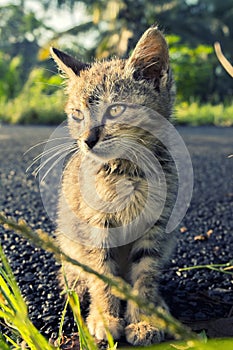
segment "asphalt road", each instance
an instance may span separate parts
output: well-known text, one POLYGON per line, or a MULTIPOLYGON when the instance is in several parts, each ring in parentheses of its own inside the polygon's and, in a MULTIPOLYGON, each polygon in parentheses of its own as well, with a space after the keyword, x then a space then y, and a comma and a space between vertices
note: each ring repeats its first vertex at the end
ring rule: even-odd
MULTIPOLYGON (((177 246, 169 264, 163 272, 161 280, 161 290, 174 316, 198 329, 198 323, 203 330, 203 323, 222 318, 228 318, 233 316, 233 275, 207 269, 198 269, 182 272, 178 272, 179 268, 190 266, 208 264, 225 264, 233 259, 233 158, 227 157, 233 153, 233 128, 198 127, 194 128, 179 126, 178 130, 182 136, 191 155, 194 172, 194 187, 192 200, 187 213, 181 224, 177 240, 177 246)), ((1 126, 0 131, 0 210, 16 219, 23 218, 35 229, 40 228, 52 233, 54 229, 54 223, 49 219, 41 201, 38 183, 32 175, 26 175, 25 170, 35 155, 39 153, 43 145, 37 148, 23 156, 24 152, 28 150, 31 146, 46 139, 54 129, 50 127, 37 127, 1 126)), ((63 301, 56 279, 56 274, 59 266, 50 254, 33 247, 27 242, 12 232, 0 227, 0 233, 1 243, 13 269, 23 294, 27 301, 31 318, 35 325, 45 334, 49 337, 58 331, 59 320, 63 305, 63 301)), ((71 319, 67 316, 65 324, 65 331, 69 333, 74 328, 71 319)), ((225 335, 223 329, 219 329, 217 336, 225 335)))

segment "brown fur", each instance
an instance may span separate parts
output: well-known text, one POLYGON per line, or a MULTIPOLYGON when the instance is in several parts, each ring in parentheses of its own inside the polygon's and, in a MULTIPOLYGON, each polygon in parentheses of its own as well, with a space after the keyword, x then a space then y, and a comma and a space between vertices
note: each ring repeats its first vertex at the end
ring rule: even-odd
MULTIPOLYGON (((159 113, 166 118, 170 118, 174 100, 174 85, 169 65, 168 48, 164 37, 155 26, 145 32, 128 60, 115 59, 103 62, 96 62, 91 65, 86 65, 55 49, 51 50, 52 56, 68 79, 67 84, 68 101, 66 108, 71 136, 77 141, 79 151, 70 160, 64 172, 58 215, 58 240, 63 251, 72 257, 104 274, 109 273, 123 278, 132 285, 133 289, 149 301, 166 308, 158 293, 158 284, 161 268, 170 255, 173 240, 171 235, 164 232, 174 202, 175 190, 175 178, 173 165, 166 149, 160 141, 143 128, 144 118, 138 119, 137 124, 131 127, 123 124, 109 123, 109 119, 102 118, 112 112, 112 108, 127 109, 127 115, 133 118, 137 110, 134 105, 144 106, 159 113), (148 197, 148 183, 138 167, 127 160, 114 156, 114 149, 118 144, 113 138, 120 140, 122 147, 132 140, 140 145, 149 149, 159 161, 165 174, 167 187, 167 194, 165 206, 157 222, 145 233, 120 245, 117 237, 114 245, 108 246, 112 228, 122 230, 143 211, 148 197), (93 153, 98 148, 104 164, 95 175, 96 190, 102 200, 114 203, 115 210, 98 210, 83 198, 82 185, 88 183, 92 169, 96 169, 99 159, 95 156, 88 158, 88 153, 93 153), (113 146, 113 160, 105 159, 107 150, 113 146), (87 140, 95 140, 95 145, 87 149, 87 140), (101 128, 94 123, 95 117, 102 120, 101 128), (84 173, 80 175, 82 162, 86 161, 84 173), (98 136, 94 133, 98 131, 98 136)), ((129 302, 123 315, 120 300, 111 293, 111 289, 95 277, 87 275, 73 265, 65 264, 66 277, 70 285, 78 278, 76 289, 82 302, 87 288, 91 299, 89 315, 87 321, 90 332, 98 339, 106 339, 106 333, 103 319, 115 339, 119 339, 124 332, 128 341, 135 345, 146 345, 161 341, 163 337, 162 332, 156 327, 143 319, 143 313, 134 305, 129 302)), ((145 213, 145 220, 150 221, 156 213, 160 201, 159 190, 156 186, 151 189, 154 203, 145 213)))

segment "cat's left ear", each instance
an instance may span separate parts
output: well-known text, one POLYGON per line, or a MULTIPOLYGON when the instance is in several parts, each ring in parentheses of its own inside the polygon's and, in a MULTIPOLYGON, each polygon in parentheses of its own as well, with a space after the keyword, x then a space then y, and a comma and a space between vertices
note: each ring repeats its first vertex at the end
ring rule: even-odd
POLYGON ((50 51, 51 55, 54 60, 57 64, 61 71, 65 73, 67 76, 71 78, 80 74, 81 71, 86 69, 90 66, 89 65, 79 61, 67 54, 55 48, 50 47, 50 51))
POLYGON ((142 79, 149 80, 153 80, 156 85, 164 74, 168 71, 169 67, 169 57, 168 46, 164 37, 157 27, 153 26, 146 31, 142 36, 138 42, 131 56, 128 60, 125 68, 133 71, 134 78, 138 80, 142 79))

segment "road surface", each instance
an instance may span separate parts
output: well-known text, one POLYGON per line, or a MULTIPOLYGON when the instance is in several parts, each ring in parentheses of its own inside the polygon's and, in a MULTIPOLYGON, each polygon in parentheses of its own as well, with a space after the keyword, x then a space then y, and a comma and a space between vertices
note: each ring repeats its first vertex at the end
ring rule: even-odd
MULTIPOLYGON (((169 264, 163 271, 161 282, 161 290, 174 316, 187 323, 196 324, 214 319, 225 318, 232 316, 233 295, 233 286, 232 275, 208 269, 198 269, 182 272, 177 271, 182 267, 207 264, 223 264, 233 260, 233 158, 229 157, 233 152, 233 128, 199 127, 179 127, 178 129, 186 144, 191 156, 194 172, 194 187, 192 201, 185 217, 180 225, 176 248, 169 264)), ((40 228, 52 233, 54 229, 54 223, 49 219, 41 201, 38 183, 33 176, 25 173, 25 169, 31 163, 33 157, 41 151, 43 145, 22 156, 32 146, 48 138, 54 128, 50 127, 43 127, 1 126, 0 131, 0 210, 16 219, 23 218, 35 229, 40 228)), ((35 325, 45 334, 49 337, 58 331, 59 320, 63 306, 63 300, 56 279, 58 265, 50 254, 33 247, 27 242, 15 234, 0 227, 1 243, 9 260, 23 294, 27 301, 31 318, 35 325)), ((69 333, 73 328, 72 318, 67 317, 65 323, 65 331, 69 333)), ((218 335, 222 335, 223 329, 219 329, 218 335)))

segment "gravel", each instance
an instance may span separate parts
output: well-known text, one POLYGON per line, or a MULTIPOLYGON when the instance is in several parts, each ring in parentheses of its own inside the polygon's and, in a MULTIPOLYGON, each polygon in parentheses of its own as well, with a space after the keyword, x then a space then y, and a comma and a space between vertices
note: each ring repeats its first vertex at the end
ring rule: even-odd
MULTIPOLYGON (((180 225, 178 236, 178 243, 169 265, 163 270, 161 281, 161 290, 174 316, 187 323, 213 319, 231 316, 233 303, 233 286, 232 275, 208 269, 197 269, 180 272, 179 268, 197 265, 227 263, 233 259, 232 249, 233 239, 233 184, 232 180, 233 168, 233 159, 228 157, 233 151, 233 128, 204 127, 200 128, 180 127, 177 129, 183 137, 191 155, 194 171, 194 190, 191 204, 185 217, 180 225)), ((33 229, 41 228, 53 235, 54 230, 54 223, 49 219, 41 201, 38 183, 32 175, 26 175, 25 170, 35 155, 39 153, 43 145, 31 151, 24 156, 24 152, 33 145, 46 139, 54 129, 50 127, 36 127, 2 126, 0 130, 0 210, 15 219, 24 218, 33 229)), ((48 337, 56 337, 64 301, 61 296, 56 277, 59 266, 53 258, 51 254, 34 247, 29 243, 14 233, 0 227, 0 233, 1 243, 8 258, 21 290, 27 302, 31 319, 37 328, 48 337)), ((75 331, 71 315, 69 313, 66 318, 64 328, 67 333, 75 331)))

